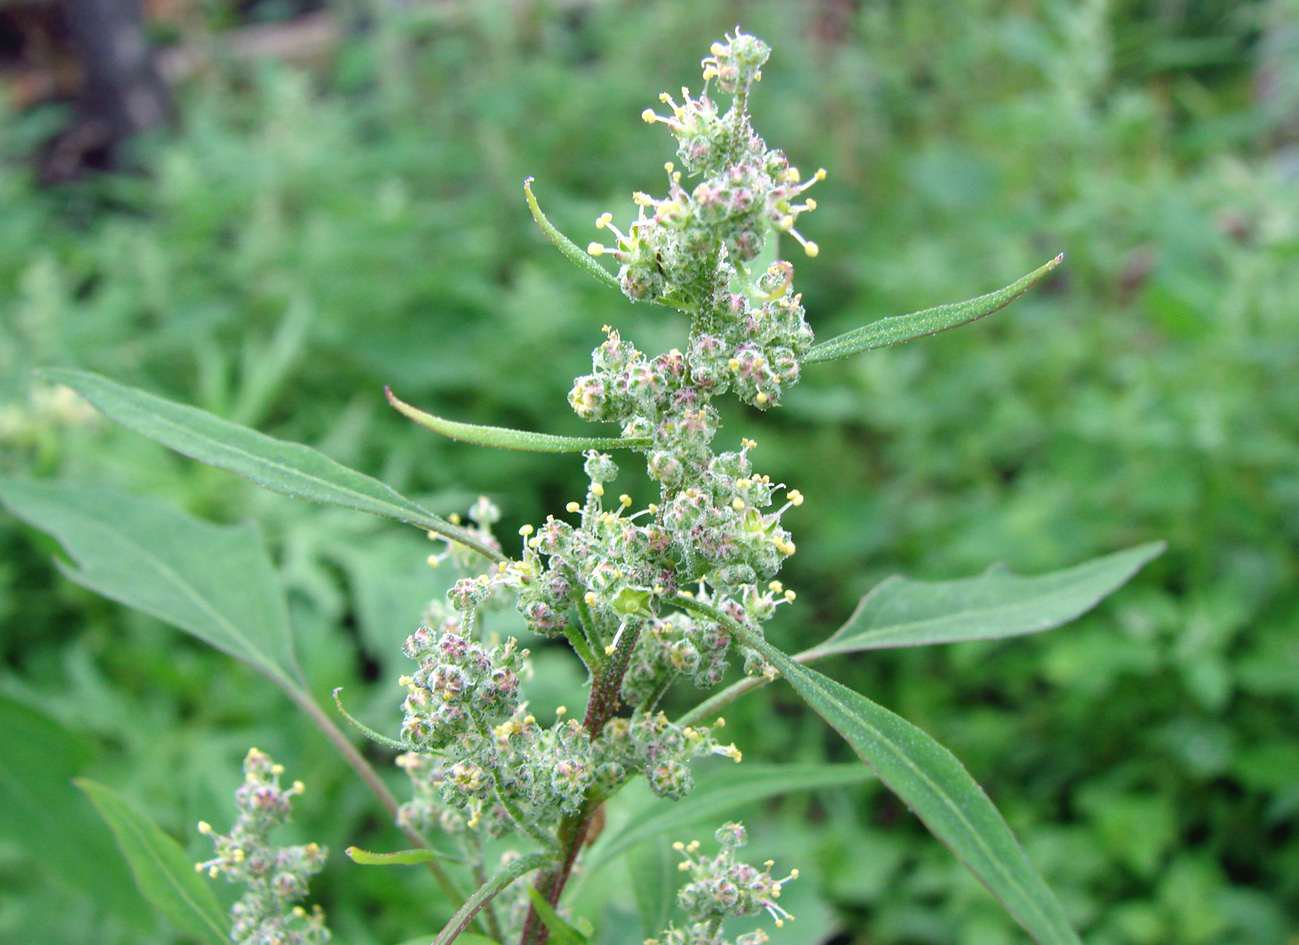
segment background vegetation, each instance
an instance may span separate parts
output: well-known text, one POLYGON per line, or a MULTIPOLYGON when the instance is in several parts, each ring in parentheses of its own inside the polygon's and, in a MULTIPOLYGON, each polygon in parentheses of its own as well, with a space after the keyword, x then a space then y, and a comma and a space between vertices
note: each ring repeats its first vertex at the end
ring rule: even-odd
MULTIPOLYGON (((724 436, 755 436, 763 464, 809 497, 789 523, 799 543, 786 581, 801 597, 775 626, 785 643, 823 638, 875 582, 894 572, 934 579, 972 575, 997 560, 1030 574, 1159 537, 1170 550, 1089 618, 1040 638, 856 656, 834 676, 915 721, 956 752, 999 804, 1091 944, 1299 941, 1299 395, 1299 6, 1292 0, 1037 0, 779 3, 592 3, 338 4, 338 45, 311 67, 223 56, 224 33, 247 5, 203 3, 160 40, 208 46, 209 60, 177 88, 178 127, 137 145, 139 171, 38 187, 32 160, 60 116, 48 108, 0 114, 0 461, 4 473, 112 484, 220 521, 256 518, 275 547, 309 677, 320 693, 342 684, 369 722, 396 724, 402 640, 439 586, 416 532, 274 497, 80 414, 30 378, 34 365, 81 366, 319 448, 451 513, 484 491, 505 507, 504 535, 578 495, 580 466, 569 458, 494 452, 435 439, 385 408, 382 384, 436 414, 552 432, 585 432, 563 398, 607 322, 648 351, 679 343, 685 325, 661 309, 634 308, 570 267, 535 231, 520 190, 528 174, 552 218, 581 244, 599 211, 630 214, 630 190, 658 187, 670 140, 637 119, 659 90, 696 84, 701 40, 740 23, 776 49, 754 105, 757 127, 800 166, 830 171, 805 230, 823 252, 796 265, 811 320, 822 338, 873 319, 990 291, 1065 250, 1058 276, 989 321, 933 339, 810 369, 780 411, 759 419, 732 411, 724 436)), ((241 756, 255 743, 309 784, 295 829, 336 851, 318 889, 340 942, 389 944, 437 927, 447 908, 422 873, 358 869, 340 855, 347 844, 394 849, 397 837, 317 734, 258 676, 155 622, 95 598, 58 577, 47 538, 0 521, 0 722, 42 750, 5 759, 5 775, 67 800, 66 819, 42 825, 0 822, 0 941, 173 942, 175 935, 148 916, 106 834, 66 778, 85 773, 126 792, 201 858, 200 817, 224 826, 241 756)), ((757 853, 802 871, 779 942, 1001 944, 1024 940, 987 894, 884 793, 869 786, 744 812, 757 853)), ((823 760, 841 748, 777 686, 727 715, 746 760, 823 760)), ((625 877, 615 874, 585 883, 603 942, 642 940, 625 877)), ((538 653, 534 704, 554 707, 581 683, 564 653, 538 653)))

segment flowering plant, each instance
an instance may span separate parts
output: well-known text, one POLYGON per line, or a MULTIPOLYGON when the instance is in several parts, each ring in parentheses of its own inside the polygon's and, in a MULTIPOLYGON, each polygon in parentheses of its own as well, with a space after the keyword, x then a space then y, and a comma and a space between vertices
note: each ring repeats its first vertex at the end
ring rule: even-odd
MULTIPOLYGON (((611 327, 567 399, 580 418, 619 425, 614 436, 568 437, 462 424, 428 414, 387 393, 394 408, 435 432, 489 447, 583 453, 587 489, 561 514, 522 528, 515 555, 492 532, 500 511, 484 498, 469 513, 470 524, 440 518, 404 496, 315 452, 82 372, 47 370, 114 419, 196 459, 235 471, 275 491, 383 515, 427 529, 463 574, 406 640, 401 727, 394 738, 371 730, 338 708, 367 737, 397 750, 412 796, 401 804, 304 688, 264 551, 250 531, 218 529, 130 500, 29 483, 4 483, 0 495, 18 514, 55 533, 82 568, 71 576, 98 591, 163 617, 264 671, 316 720, 374 791, 415 846, 390 855, 348 850, 365 864, 424 863, 460 906, 435 941, 448 944, 473 923, 492 940, 530 945, 584 937, 556 911, 610 800, 636 776, 669 802, 692 792, 691 760, 714 753, 740 761, 740 749, 719 739, 720 708, 760 685, 783 677, 1041 942, 1077 942, 1069 921, 991 803, 952 755, 915 726, 804 665, 816 659, 868 649, 1011 636, 1055 627, 1096 604, 1160 550, 1147 545, 1036 579, 1001 572, 935 585, 893 579, 868 596, 850 621, 821 644, 791 657, 766 641, 762 626, 797 600, 777 575, 796 547, 784 518, 805 501, 797 488, 773 481, 755 466, 753 440, 717 448, 721 420, 713 401, 729 393, 760 412, 777 408, 807 365, 907 341, 973 321, 1006 305, 1061 262, 1059 257, 1002 290, 964 302, 877 322, 817 344, 776 239, 787 234, 810 256, 819 251, 794 225, 817 205, 804 194, 825 172, 806 178, 752 129, 747 103, 770 52, 761 40, 736 30, 703 59, 703 92, 661 97, 670 114, 644 111, 645 122, 665 125, 679 144, 663 198, 636 193, 637 216, 622 232, 606 212, 595 224, 613 238, 583 251, 552 226, 525 182, 527 202, 543 231, 570 260, 635 301, 670 306, 691 318, 685 346, 649 356, 611 327), (549 724, 530 713, 526 695, 529 650, 484 632, 482 614, 512 604, 533 634, 566 640, 589 675, 589 698, 579 718, 561 709, 549 724), (612 487, 619 474, 615 450, 642 456, 659 497, 642 508, 612 487), (660 706, 678 680, 716 690, 737 658, 744 675, 674 720, 660 706), (442 838, 453 841, 477 890, 465 895, 442 838), (503 838, 511 845, 490 863, 485 840, 503 838), (596 261, 606 256, 618 263, 616 276, 596 261), (731 97, 724 112, 709 94, 731 97)), ((279 788, 280 767, 255 749, 247 758, 236 826, 215 839, 216 855, 199 868, 247 886, 229 919, 215 914, 204 886, 159 907, 205 940, 250 943, 328 941, 323 913, 298 906, 326 853, 316 844, 276 849, 267 838, 303 787, 279 788)), ((765 912, 780 926, 789 917, 776 901, 786 881, 737 859, 746 830, 730 822, 715 834, 722 851, 708 858, 697 843, 677 845, 689 880, 677 898, 685 916, 651 941, 665 945, 729 943, 723 920, 765 912)), ((734 940, 748 945, 767 940, 761 928, 734 940)), ((167 862, 151 865, 181 884, 167 862)), ((117 807, 110 824, 132 817, 117 807)))

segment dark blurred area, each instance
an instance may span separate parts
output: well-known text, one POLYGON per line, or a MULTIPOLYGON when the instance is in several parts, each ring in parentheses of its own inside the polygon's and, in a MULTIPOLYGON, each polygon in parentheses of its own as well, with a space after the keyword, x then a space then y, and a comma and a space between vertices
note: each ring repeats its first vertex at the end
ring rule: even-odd
MULTIPOLYGON (((659 192, 674 143, 638 118, 663 89, 696 88, 709 41, 739 24, 774 47, 753 102, 756 129, 806 172, 829 170, 801 229, 822 251, 793 263, 817 336, 996 289, 1065 251, 1053 278, 1002 312, 963 330, 807 369, 777 412, 725 411, 722 439, 756 438, 755 464, 808 497, 786 520, 800 549, 782 577, 800 596, 770 630, 788 650, 828 637, 869 589, 893 572, 933 580, 975 575, 997 560, 1031 575, 1157 538, 1170 550, 1080 622, 1037 637, 851 656, 824 671, 923 727, 958 755, 997 803, 1090 945, 1299 943, 1299 293, 1299 3, 1294 0, 817 0, 808 3, 585 0, 0 0, 0 474, 112 485, 217 521, 258 520, 275 550, 308 678, 320 693, 345 685, 364 718, 396 724, 403 640, 438 587, 420 533, 264 494, 110 425, 30 372, 43 364, 86 368, 321 450, 451 514, 485 492, 504 509, 501 536, 562 507, 585 487, 576 458, 494 451, 435 438, 386 408, 382 386, 442 417, 555 433, 590 433, 564 400, 609 323, 646 352, 682 345, 687 323, 665 309, 633 306, 569 265, 536 230, 521 193, 527 175, 553 222, 584 246, 601 211, 631 217, 631 191, 659 192)), ((58 576, 52 541, 8 518, 0 522, 0 703, 67 750, 50 765, 102 780, 136 800, 201 860, 196 820, 224 821, 242 756, 255 743, 309 784, 294 829, 336 851, 318 889, 339 941, 386 944, 437 930, 446 908, 422 874, 355 868, 337 850, 401 843, 320 737, 261 677, 157 623, 97 599, 58 576)), ((997 945, 1025 940, 995 901, 885 792, 870 784, 852 792, 796 797, 744 814, 756 850, 804 874, 786 893, 797 920, 772 941, 848 945, 997 945)), ((132 897, 125 866, 105 856, 97 879, 66 866, 94 818, 74 811, 47 830, 71 857, 31 848, 0 824, 0 941, 179 942, 132 897)), ((734 705, 727 731, 753 762, 847 760, 847 750, 781 686, 734 705)), ((644 940, 625 876, 611 870, 582 902, 608 945, 644 940)), ((532 700, 542 708, 580 697, 577 661, 559 649, 539 648, 532 700)), ((618 487, 647 502, 651 485, 629 459, 618 487)))

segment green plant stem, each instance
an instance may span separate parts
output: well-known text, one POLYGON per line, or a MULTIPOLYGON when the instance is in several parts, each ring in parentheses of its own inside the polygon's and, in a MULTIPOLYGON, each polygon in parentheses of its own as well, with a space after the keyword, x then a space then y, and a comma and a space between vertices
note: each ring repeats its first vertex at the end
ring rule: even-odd
POLYGON ((587 665, 594 676, 598 674, 607 662, 602 649, 589 606, 580 594, 575 594, 574 598, 583 634, 585 635, 585 651, 591 655, 593 661, 587 665))
POLYGON ((567 640, 584 664, 592 676, 596 674, 601 663, 590 646, 582 628, 568 625, 564 631, 567 640))
MULTIPOLYGON (((722 709, 750 691, 764 686, 780 677, 771 678, 764 676, 750 676, 736 682, 702 702, 676 720, 675 724, 683 727, 698 724, 712 716, 717 715, 722 709)), ((793 661, 804 664, 831 654, 812 648, 791 656, 793 661)), ((687 610, 682 601, 678 599, 677 604, 687 610)))
POLYGON ((434 940, 432 945, 449 945, 469 924, 480 910, 493 898, 514 881, 525 874, 542 867, 551 860, 544 854, 532 854, 520 858, 504 868, 472 894, 456 912, 434 940))

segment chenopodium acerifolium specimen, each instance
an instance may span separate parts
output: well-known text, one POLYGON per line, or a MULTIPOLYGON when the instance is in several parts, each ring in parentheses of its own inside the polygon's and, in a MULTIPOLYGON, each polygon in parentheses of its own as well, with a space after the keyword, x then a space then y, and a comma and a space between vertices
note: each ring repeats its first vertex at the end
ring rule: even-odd
MULTIPOLYGON (((705 91, 677 102, 665 93, 667 117, 646 109, 645 121, 665 124, 677 139, 681 170, 669 162, 667 196, 634 195, 639 214, 623 234, 604 213, 596 225, 613 233, 614 245, 591 244, 589 254, 619 262, 618 284, 631 300, 665 303, 691 315, 688 346, 650 357, 606 325, 607 338, 593 353, 591 373, 577 378, 567 399, 580 418, 616 423, 645 455, 648 475, 660 485, 660 500, 634 512, 632 497, 612 491, 619 469, 609 454, 586 452, 587 495, 537 527, 524 526, 521 556, 459 580, 406 643, 404 653, 419 665, 401 680, 407 691, 401 734, 409 749, 399 760, 414 782, 414 798, 400 810, 404 826, 419 830, 523 832, 557 852, 583 830, 594 808, 639 773, 659 796, 679 799, 691 789, 690 759, 715 752, 739 759, 739 751, 714 739, 714 728, 676 725, 656 706, 669 685, 683 675, 704 688, 720 683, 734 642, 727 628, 673 607, 681 597, 701 601, 755 630, 794 595, 775 578, 795 546, 781 519, 803 496, 754 469, 751 440, 719 453, 712 446, 720 425, 713 398, 732 390, 744 403, 766 410, 799 378, 800 360, 814 340, 785 260, 755 274, 748 269, 774 231, 790 234, 812 256, 818 249, 794 228, 799 215, 816 205, 800 196, 824 171, 805 181, 781 151, 769 149, 751 126, 746 103, 770 50, 761 40, 737 31, 703 60, 705 91), (483 607, 510 594, 531 631, 567 637, 592 674, 591 696, 583 720, 561 717, 548 727, 530 714, 519 690, 528 651, 480 639, 476 620, 483 607), (713 83, 733 101, 723 113, 707 94, 713 83), (686 176, 700 180, 687 191, 686 176)), ((498 547, 489 530, 500 514, 482 501, 471 514, 484 541, 498 547)), ((749 674, 771 672, 751 651, 743 656, 749 674)), ((554 902, 567 872, 560 872, 547 889, 554 902)))

